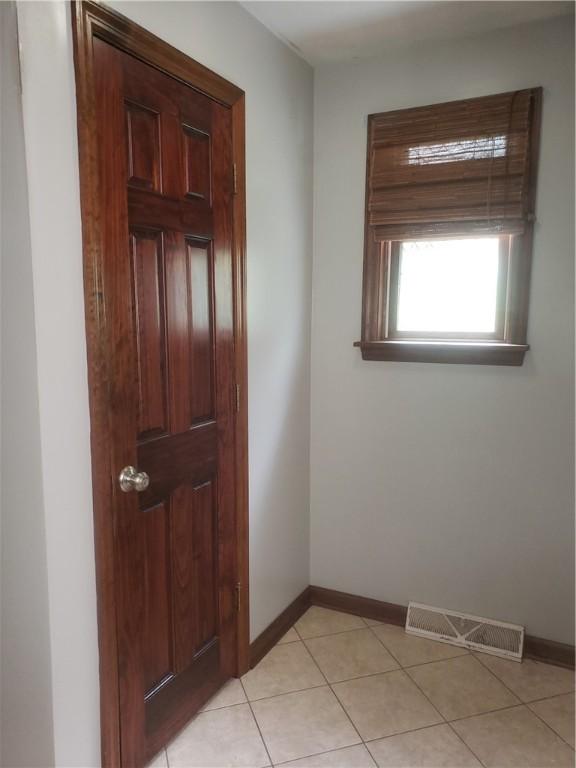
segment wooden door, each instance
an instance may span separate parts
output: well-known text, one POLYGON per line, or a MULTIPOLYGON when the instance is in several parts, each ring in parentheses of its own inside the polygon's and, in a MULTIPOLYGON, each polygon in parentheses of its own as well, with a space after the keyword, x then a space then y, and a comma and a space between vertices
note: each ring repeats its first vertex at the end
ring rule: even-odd
POLYGON ((231 110, 102 40, 94 38, 93 49, 102 260, 101 310, 107 331, 109 425, 112 477, 112 523, 114 527, 114 583, 116 606, 120 734, 122 765, 141 765, 161 748, 236 670, 237 580, 235 516, 235 453, 234 431, 237 400, 235 373, 233 277, 231 244, 233 179, 231 110), (117 477, 124 467, 133 467, 149 476, 148 488, 124 492, 117 477))

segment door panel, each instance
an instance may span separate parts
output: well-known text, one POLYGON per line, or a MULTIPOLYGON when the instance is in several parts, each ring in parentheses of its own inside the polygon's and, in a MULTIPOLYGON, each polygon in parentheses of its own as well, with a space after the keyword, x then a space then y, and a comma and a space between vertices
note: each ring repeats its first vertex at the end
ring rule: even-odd
POLYGON ((145 618, 143 631, 144 657, 144 690, 147 695, 169 677, 173 668, 173 647, 171 635, 171 577, 169 541, 170 535, 170 521, 168 504, 160 503, 144 511, 145 541, 145 618))
POLYGON ((160 191, 160 136, 159 113, 140 104, 131 103, 125 100, 127 125, 128 173, 128 184, 160 191))
POLYGON ((211 193, 210 176, 210 154, 211 150, 209 134, 191 126, 183 124, 186 174, 185 191, 186 196, 198 197, 210 202, 211 193))
POLYGON ((175 642, 175 668, 179 671, 185 670, 208 645, 217 641, 217 594, 215 588, 215 576, 217 572, 217 524, 213 492, 213 481, 208 481, 199 486, 183 486, 173 494, 173 517, 174 585, 173 589, 176 633, 175 642))
POLYGON ((213 303, 212 298, 213 264, 211 243, 186 238, 187 274, 189 289, 189 299, 191 310, 191 347, 190 352, 191 374, 191 423, 197 423, 211 418, 214 412, 213 389, 213 303))
POLYGON ((113 438, 114 474, 115 581, 117 588, 122 760, 127 765, 139 765, 154 754, 236 670, 235 433, 234 328, 232 256, 232 170, 230 110, 96 38, 94 48, 99 134, 99 172, 104 216, 101 235, 105 262, 104 299, 112 371, 109 420, 113 438), (116 473, 129 464, 148 474, 151 482, 143 492, 121 492, 116 473))
POLYGON ((155 433, 164 434, 168 426, 166 375, 167 371, 166 344, 163 237, 160 231, 132 230, 130 237, 133 277, 134 283, 133 287, 138 365, 139 403, 138 435, 140 439, 155 433))

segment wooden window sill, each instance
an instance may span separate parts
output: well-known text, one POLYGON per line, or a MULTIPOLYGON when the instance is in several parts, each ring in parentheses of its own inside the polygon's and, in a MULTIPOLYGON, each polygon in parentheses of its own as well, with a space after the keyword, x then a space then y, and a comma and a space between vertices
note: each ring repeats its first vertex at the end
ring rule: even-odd
POLYGON ((498 342, 450 341, 398 340, 387 340, 385 341, 358 341, 353 345, 360 348, 364 360, 411 362, 426 362, 460 364, 470 364, 522 366, 525 354, 530 345, 498 342))

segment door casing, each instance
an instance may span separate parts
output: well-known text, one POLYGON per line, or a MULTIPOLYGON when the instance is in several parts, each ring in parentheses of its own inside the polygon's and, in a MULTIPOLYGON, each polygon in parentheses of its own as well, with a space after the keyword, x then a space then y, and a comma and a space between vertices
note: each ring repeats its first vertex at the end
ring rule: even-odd
POLYGON ((101 756, 102 766, 121 767, 116 606, 114 587, 114 534, 111 522, 112 489, 110 483, 116 469, 111 464, 111 446, 108 419, 108 395, 110 380, 107 328, 103 308, 102 275, 102 251, 99 233, 99 222, 104 213, 101 209, 98 174, 98 155, 92 41, 97 37, 232 109, 232 145, 235 180, 232 241, 235 359, 235 369, 238 398, 235 430, 236 546, 239 609, 237 613, 237 675, 243 674, 249 667, 248 513, 247 360, 246 293, 245 111, 243 91, 117 12, 89 0, 72 2, 72 17, 76 86, 83 252, 85 311, 91 432, 91 448, 100 674, 101 756))

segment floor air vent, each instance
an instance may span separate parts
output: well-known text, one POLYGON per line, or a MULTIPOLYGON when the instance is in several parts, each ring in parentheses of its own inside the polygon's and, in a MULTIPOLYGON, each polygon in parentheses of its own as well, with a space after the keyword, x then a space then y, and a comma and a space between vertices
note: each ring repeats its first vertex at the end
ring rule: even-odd
POLYGON ((524 628, 520 626, 441 609, 416 603, 410 601, 406 621, 406 632, 415 635, 448 643, 455 645, 520 661, 522 657, 524 634, 524 628))

